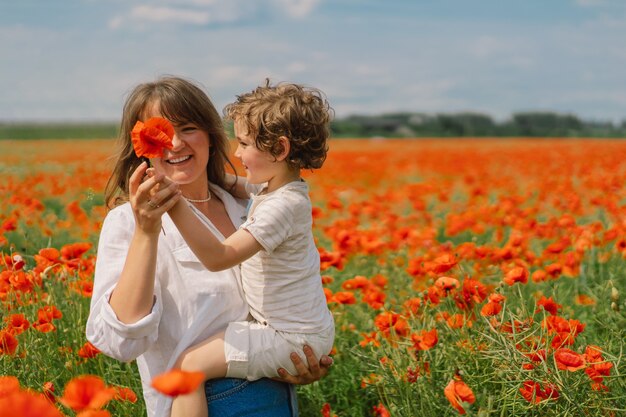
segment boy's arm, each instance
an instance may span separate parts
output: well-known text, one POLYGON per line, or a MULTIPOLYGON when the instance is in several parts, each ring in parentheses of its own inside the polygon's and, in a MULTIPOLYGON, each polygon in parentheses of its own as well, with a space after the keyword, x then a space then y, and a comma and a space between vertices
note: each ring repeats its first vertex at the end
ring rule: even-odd
POLYGON ((249 258, 263 248, 252 235, 244 230, 238 230, 221 243, 192 211, 185 201, 180 199, 168 213, 190 248, 207 269, 211 271, 220 271, 237 265, 249 258))

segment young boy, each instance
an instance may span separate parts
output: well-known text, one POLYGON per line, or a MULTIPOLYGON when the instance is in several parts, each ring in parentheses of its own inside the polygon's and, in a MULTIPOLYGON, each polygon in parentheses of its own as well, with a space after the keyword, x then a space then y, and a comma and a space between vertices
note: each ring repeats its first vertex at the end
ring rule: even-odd
MULTIPOLYGON (((247 219, 239 229, 225 240, 219 241, 192 212, 194 203, 202 205, 202 201, 180 199, 168 213, 199 260, 211 271, 225 269, 241 263, 243 293, 250 307, 251 321, 230 323, 224 333, 217 334, 185 351, 176 364, 183 370, 204 372, 207 379, 226 376, 252 380, 264 377, 276 377, 278 367, 296 372, 288 356, 295 350, 300 351, 305 344, 321 355, 330 353, 334 338, 334 322, 327 306, 321 283, 318 253, 312 233, 312 208, 306 183, 300 178, 300 170, 320 168, 326 158, 331 108, 318 90, 285 83, 272 86, 268 82, 249 93, 241 95, 224 110, 226 117, 233 121, 238 147, 235 154, 241 161, 246 173, 246 191, 253 191, 247 219)), ((172 416, 207 416, 207 404, 202 385, 196 392, 176 398, 172 407, 172 416)))

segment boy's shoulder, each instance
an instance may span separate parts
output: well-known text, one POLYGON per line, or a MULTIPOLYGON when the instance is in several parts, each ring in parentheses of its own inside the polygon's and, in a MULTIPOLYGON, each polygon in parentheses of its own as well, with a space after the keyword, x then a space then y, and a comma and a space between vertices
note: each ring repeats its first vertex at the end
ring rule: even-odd
POLYGON ((276 191, 276 195, 293 203, 297 203, 301 204, 310 203, 309 190, 308 184, 303 181, 295 181, 284 185, 276 191))

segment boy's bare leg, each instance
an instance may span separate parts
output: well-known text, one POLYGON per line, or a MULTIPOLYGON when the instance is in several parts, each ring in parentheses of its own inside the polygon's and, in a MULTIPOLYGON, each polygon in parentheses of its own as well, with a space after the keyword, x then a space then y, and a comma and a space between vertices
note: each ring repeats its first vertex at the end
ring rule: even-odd
MULTIPOLYGON (((186 350, 179 358, 174 367, 187 371, 199 371, 205 374, 206 380, 223 377, 226 375, 227 367, 224 350, 224 333, 223 332, 213 336, 206 340, 186 350)), ((174 400, 172 406, 171 417, 208 417, 208 408, 203 383, 199 388, 190 394, 178 396, 174 400)))

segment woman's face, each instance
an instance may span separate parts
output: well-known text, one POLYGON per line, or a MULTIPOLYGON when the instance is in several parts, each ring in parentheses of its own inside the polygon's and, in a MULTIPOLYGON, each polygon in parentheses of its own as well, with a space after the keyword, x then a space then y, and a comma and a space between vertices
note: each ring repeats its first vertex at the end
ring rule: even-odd
MULTIPOLYGON (((187 123, 183 124, 173 124, 175 130, 175 134, 172 141, 173 146, 172 149, 165 149, 162 158, 157 158, 151 159, 151 163, 155 167, 157 171, 165 175, 177 183, 181 185, 183 189, 187 186, 200 185, 206 188, 207 176, 207 165, 209 161, 209 150, 210 142, 207 132, 201 129, 196 125, 192 123, 187 123)), ((159 114, 158 106, 152 106, 152 111, 146 112, 145 119, 152 117, 164 117, 159 114)))

